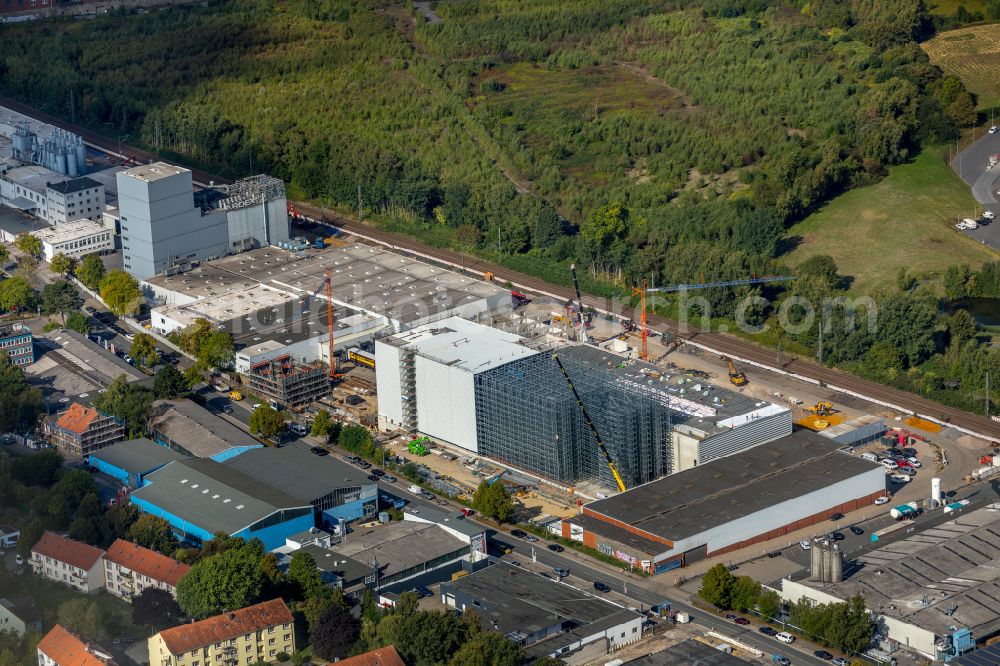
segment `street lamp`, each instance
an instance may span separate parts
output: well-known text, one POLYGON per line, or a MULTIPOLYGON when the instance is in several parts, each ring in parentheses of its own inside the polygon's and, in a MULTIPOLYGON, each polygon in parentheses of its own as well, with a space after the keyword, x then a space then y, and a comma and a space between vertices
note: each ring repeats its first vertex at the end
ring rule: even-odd
POLYGON ((117 142, 118 140, 118 155, 123 158, 121 146, 122 142, 122 141, 126 140, 130 138, 130 134, 126 134, 126 135, 118 137, 117 142))

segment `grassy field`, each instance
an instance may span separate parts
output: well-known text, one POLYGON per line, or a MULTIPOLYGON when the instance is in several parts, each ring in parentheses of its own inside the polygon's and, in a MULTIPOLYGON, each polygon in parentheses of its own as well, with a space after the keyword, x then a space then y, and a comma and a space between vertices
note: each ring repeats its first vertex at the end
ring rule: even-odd
POLYGON ((985 2, 982 0, 932 0, 927 3, 928 10, 932 15, 949 17, 954 15, 959 6, 963 6, 970 12, 979 12, 981 13, 985 11, 985 2))
POLYGON ((953 229, 956 220, 971 215, 975 203, 968 188, 940 157, 940 149, 926 149, 913 162, 892 169, 889 176, 876 185, 847 192, 790 229, 786 237, 798 246, 785 258, 794 265, 816 254, 829 254, 834 258, 842 274, 853 277, 852 291, 865 292, 884 284, 895 285, 895 276, 901 266, 923 278, 935 278, 949 265, 965 263, 977 268, 983 261, 1000 259, 1000 254, 953 229))
POLYGON ((1000 105, 1000 23, 963 28, 942 33, 922 45, 932 61, 944 70, 961 78, 967 88, 978 96, 978 103, 980 110, 1000 105))

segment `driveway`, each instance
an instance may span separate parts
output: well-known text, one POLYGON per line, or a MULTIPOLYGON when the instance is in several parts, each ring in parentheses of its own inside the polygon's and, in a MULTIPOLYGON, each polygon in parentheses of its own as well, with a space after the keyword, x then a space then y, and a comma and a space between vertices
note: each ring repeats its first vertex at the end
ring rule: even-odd
MULTIPOLYGON (((1000 197, 996 194, 1000 186, 1000 165, 987 169, 989 155, 1000 153, 1000 133, 991 135, 986 134, 963 150, 952 163, 953 170, 970 186, 973 196, 979 205, 973 216, 973 211, 969 211, 969 216, 977 218, 984 210, 990 210, 1000 216, 1000 197)), ((979 241, 996 249, 1000 249, 1000 223, 984 224, 975 230, 962 232, 979 241)))

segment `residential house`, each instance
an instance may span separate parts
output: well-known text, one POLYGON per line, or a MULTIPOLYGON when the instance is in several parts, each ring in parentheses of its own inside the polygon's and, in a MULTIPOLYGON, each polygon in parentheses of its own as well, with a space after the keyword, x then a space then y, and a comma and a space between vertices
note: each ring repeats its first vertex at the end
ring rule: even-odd
POLYGON ((11 632, 21 637, 29 630, 37 632, 41 631, 41 615, 30 598, 24 597, 12 601, 6 598, 0 598, 0 632, 11 632))
POLYGON ((148 639, 149 663, 153 666, 213 666, 220 663, 229 666, 246 666, 260 661, 275 662, 279 653, 290 654, 295 651, 295 633, 292 615, 283 600, 279 598, 195 622, 181 625, 161 631, 148 639))
POLYGON ((175 598, 178 583, 181 578, 191 567, 157 552, 122 539, 117 539, 107 550, 104 559, 106 589, 112 594, 130 602, 144 590, 151 587, 166 590, 175 598))
POLYGON ((31 549, 31 563, 34 573, 50 580, 64 583, 81 592, 94 593, 102 589, 105 583, 103 558, 106 551, 81 542, 47 531, 31 549))
POLYGON ((355 656, 337 661, 337 666, 406 666, 404 662, 394 647, 390 645, 355 656))
POLYGON ((57 624, 43 638, 37 646, 38 666, 117 666, 110 652, 57 624))
POLYGON ((125 439, 125 428, 114 417, 74 402, 55 422, 49 425, 48 430, 52 443, 70 457, 80 458, 104 447, 125 439))

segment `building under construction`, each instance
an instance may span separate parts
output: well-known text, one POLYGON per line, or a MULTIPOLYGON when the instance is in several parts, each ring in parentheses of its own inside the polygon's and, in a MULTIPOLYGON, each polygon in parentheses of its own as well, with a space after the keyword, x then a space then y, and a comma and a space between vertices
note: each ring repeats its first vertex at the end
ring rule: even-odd
POLYGON ((243 377, 249 390, 276 402, 281 406, 294 407, 308 403, 318 399, 329 391, 327 368, 322 363, 301 364, 295 363, 288 354, 252 365, 243 377))

